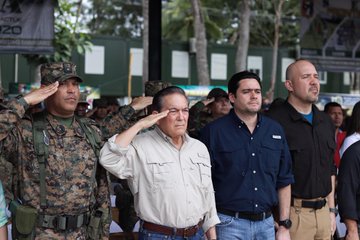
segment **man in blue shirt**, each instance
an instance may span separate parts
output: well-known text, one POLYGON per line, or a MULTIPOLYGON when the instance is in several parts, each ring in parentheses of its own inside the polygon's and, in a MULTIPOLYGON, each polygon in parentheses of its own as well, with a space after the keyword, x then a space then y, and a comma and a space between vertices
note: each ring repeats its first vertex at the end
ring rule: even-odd
POLYGON ((272 206, 279 205, 279 227, 276 235, 276 239, 290 239, 289 230, 291 223, 289 216, 291 193, 291 185, 294 181, 291 171, 291 159, 283 129, 278 123, 260 114, 262 96, 260 78, 255 73, 244 71, 233 75, 228 83, 229 99, 234 107, 229 114, 210 123, 202 130, 200 139, 205 143, 209 150, 212 163, 212 173, 217 209, 221 223, 216 226, 218 239, 254 239, 271 240, 275 239, 274 220, 271 213, 272 206))

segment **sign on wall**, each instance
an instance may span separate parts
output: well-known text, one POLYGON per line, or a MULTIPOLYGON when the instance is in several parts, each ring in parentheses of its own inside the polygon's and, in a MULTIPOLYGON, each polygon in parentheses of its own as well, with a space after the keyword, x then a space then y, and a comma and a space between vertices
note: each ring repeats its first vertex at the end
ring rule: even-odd
POLYGON ((360 1, 346 0, 301 0, 301 30, 300 35, 301 57, 308 59, 314 63, 319 71, 330 71, 335 72, 342 71, 360 71, 360 1))
POLYGON ((0 52, 11 53, 52 53, 54 50, 52 42, 54 38, 54 1, 36 0, 31 1, 11 0, 0 0, 0 52))

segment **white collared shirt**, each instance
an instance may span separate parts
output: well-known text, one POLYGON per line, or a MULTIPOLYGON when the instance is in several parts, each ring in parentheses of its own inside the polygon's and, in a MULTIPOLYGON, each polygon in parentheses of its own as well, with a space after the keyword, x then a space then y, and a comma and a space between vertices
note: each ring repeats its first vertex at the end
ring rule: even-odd
POLYGON ((204 231, 220 222, 216 212, 214 193, 211 176, 211 167, 209 154, 205 145, 199 141, 190 137, 186 134, 180 151, 172 144, 171 139, 167 136, 157 127, 155 129, 136 136, 128 147, 123 148, 115 144, 116 135, 109 139, 101 151, 100 162, 109 172, 122 179, 128 179, 129 186, 134 196, 135 208, 138 215, 142 220, 171 227, 183 228, 195 225, 205 217, 203 227, 204 231))

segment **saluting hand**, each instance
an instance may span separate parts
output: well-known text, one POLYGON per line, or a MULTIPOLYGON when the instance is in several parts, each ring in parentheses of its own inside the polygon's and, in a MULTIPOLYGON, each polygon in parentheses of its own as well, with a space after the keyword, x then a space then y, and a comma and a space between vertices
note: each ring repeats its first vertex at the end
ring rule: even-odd
POLYGON ((158 113, 154 113, 150 115, 146 116, 148 117, 143 118, 137 122, 141 128, 142 129, 148 128, 152 126, 159 120, 167 116, 169 112, 169 110, 165 110, 165 111, 158 113))
POLYGON ((215 100, 214 96, 213 98, 209 98, 202 100, 203 104, 206 106, 207 106, 211 103, 215 101, 215 100))
POLYGON ((134 110, 141 110, 148 106, 152 104, 153 97, 147 96, 146 97, 142 96, 140 97, 134 98, 132 102, 131 101, 130 106, 134 108, 134 110))
POLYGON ((31 106, 35 105, 41 102, 47 98, 52 95, 58 90, 59 83, 57 80, 56 82, 46 86, 43 85, 41 88, 34 90, 24 96, 25 101, 31 106))
POLYGON ((115 143, 121 147, 125 147, 129 145, 132 140, 137 134, 140 131, 153 125, 159 120, 165 117, 166 117, 169 112, 169 110, 167 110, 162 112, 149 115, 147 117, 143 118, 134 124, 133 126, 121 133, 116 136, 115 143))

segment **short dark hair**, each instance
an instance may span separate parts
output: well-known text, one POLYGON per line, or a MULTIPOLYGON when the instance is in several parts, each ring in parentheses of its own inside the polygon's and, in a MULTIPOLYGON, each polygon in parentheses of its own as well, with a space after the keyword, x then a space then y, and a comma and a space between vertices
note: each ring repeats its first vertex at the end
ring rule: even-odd
POLYGON ((347 136, 349 136, 354 133, 356 132, 360 133, 360 101, 356 103, 353 108, 351 117, 350 118, 349 124, 347 127, 347 136))
POLYGON ((154 95, 152 105, 153 110, 160 112, 162 108, 163 104, 163 98, 168 95, 174 94, 178 94, 183 95, 187 100, 187 97, 183 89, 179 87, 175 86, 169 86, 159 91, 154 95))
POLYGON ((239 82, 244 79, 252 78, 257 80, 261 89, 261 81, 259 76, 255 73, 248 71, 244 71, 236 73, 235 73, 230 79, 228 83, 228 92, 233 94, 235 95, 237 90, 239 86, 239 82))
POLYGON ((329 112, 331 107, 340 107, 342 110, 342 107, 339 103, 335 102, 328 102, 324 107, 324 112, 327 113, 329 112))

